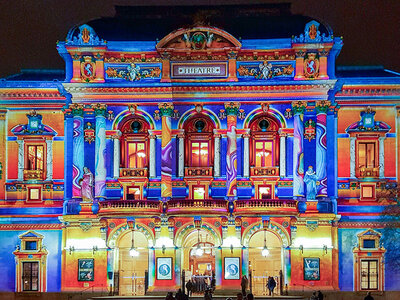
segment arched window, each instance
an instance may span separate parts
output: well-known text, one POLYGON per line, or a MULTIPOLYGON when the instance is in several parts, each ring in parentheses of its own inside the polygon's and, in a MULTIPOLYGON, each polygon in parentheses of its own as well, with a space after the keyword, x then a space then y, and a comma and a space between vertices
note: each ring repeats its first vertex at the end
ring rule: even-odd
POLYGON ((213 166, 213 141, 212 137, 213 133, 214 125, 210 119, 204 115, 198 114, 187 121, 184 127, 186 136, 186 146, 185 165, 188 167, 209 167, 213 166))
POLYGON ((120 124, 119 129, 122 134, 120 139, 121 145, 120 175, 119 180, 123 187, 124 191, 124 199, 129 200, 138 200, 143 199, 143 190, 148 178, 149 150, 149 144, 148 133, 149 125, 142 117, 133 115, 120 124))

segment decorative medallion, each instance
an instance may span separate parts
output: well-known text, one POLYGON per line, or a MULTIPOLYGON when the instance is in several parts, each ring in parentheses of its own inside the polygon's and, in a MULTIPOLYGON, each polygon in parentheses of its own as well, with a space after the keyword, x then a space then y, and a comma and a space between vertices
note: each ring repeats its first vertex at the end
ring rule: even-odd
POLYGON ((149 222, 148 225, 149 228, 153 229, 155 226, 154 222, 149 222))
POLYGON ((311 231, 315 231, 316 229, 317 227, 318 229, 318 220, 309 220, 307 221, 306 222, 306 227, 311 231))
POLYGON ((116 66, 112 65, 111 66, 107 65, 105 71, 107 79, 121 79, 129 81, 138 81, 144 79, 155 79, 160 78, 161 74, 161 69, 159 65, 149 65, 145 64, 141 65, 133 63, 127 65, 120 65, 116 66))
POLYGON ((95 129, 93 127, 92 123, 88 122, 85 124, 84 135, 84 140, 90 144, 95 140, 95 129))
POLYGON ((191 45, 194 50, 201 50, 205 48, 206 44, 206 36, 204 33, 200 32, 196 32, 194 33, 193 33, 190 39, 191 45))
POLYGON ((237 71, 239 77, 257 79, 266 80, 271 79, 275 77, 292 77, 294 69, 293 64, 272 63, 266 60, 260 64, 248 63, 241 63, 237 71))
POLYGON ((214 224, 215 227, 218 228, 222 225, 221 224, 219 221, 215 221, 214 224))
POLYGON ((282 224, 283 227, 286 228, 289 226, 289 222, 288 221, 284 221, 282 224))
POLYGON ((83 58, 84 60, 85 61, 81 62, 81 75, 83 80, 88 81, 95 79, 95 74, 96 66, 94 60, 91 56, 84 56, 83 58))
POLYGON ((247 228, 249 225, 250 224, 246 221, 245 220, 242 224, 243 229, 244 228, 247 228))
POLYGON ((178 228, 182 227, 182 225, 183 225, 181 221, 177 221, 175 224, 175 227, 178 228))
POLYGON ((81 223, 80 224, 80 228, 83 229, 81 230, 85 232, 91 229, 92 225, 92 223, 90 222, 83 222, 81 223))
POLYGON ((116 226, 114 222, 111 222, 109 225, 110 230, 111 229, 115 228, 115 226, 116 226))
POLYGON ((315 122, 311 119, 307 119, 309 120, 305 123, 304 132, 304 137, 306 140, 307 138, 310 143, 312 139, 315 139, 316 135, 316 129, 315 122))
POLYGON ((308 55, 306 59, 304 61, 304 74, 306 78, 317 78, 319 74, 319 61, 317 57, 317 54, 313 53, 308 53, 308 55))

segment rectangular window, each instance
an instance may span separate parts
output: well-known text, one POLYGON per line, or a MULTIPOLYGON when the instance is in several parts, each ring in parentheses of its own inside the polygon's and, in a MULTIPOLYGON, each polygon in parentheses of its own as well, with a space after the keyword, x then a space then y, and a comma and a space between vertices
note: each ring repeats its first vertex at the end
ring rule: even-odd
POLYGON ((270 199, 272 198, 271 191, 271 186, 259 186, 258 190, 259 192, 259 198, 262 199, 270 199))
POLYGON ((145 168, 146 166, 146 158, 145 143, 143 142, 129 142, 128 145, 128 168, 145 168))
POLYGON ((376 196, 375 194, 375 190, 376 186, 375 183, 371 184, 362 183, 360 189, 361 187, 361 200, 372 201, 370 200, 375 200, 376 196))
POLYGON ((209 151, 208 146, 209 148, 208 142, 192 142, 191 145, 191 166, 194 167, 208 167, 209 165, 209 151))
POLYGON ((364 290, 377 290, 378 288, 378 261, 376 260, 361 260, 361 289, 364 290))
POLYGON ((363 242, 363 248, 376 248, 375 245, 375 240, 373 239, 364 239, 363 242))
POLYGON ((27 148, 28 155, 27 164, 27 169, 30 170, 43 170, 44 166, 44 147, 40 145, 28 145, 27 148))
POLYGON ((22 276, 23 286, 23 291, 38 291, 39 285, 39 263, 37 262, 23 262, 23 272, 22 276))
POLYGON ((37 250, 37 241, 25 241, 25 250, 37 250))
POLYGON ((28 188, 28 200, 33 201, 37 201, 41 200, 41 193, 40 195, 41 189, 39 188, 28 188))
POLYGON ((272 151, 273 145, 272 141, 256 141, 255 144, 255 167, 269 167, 273 166, 273 158, 272 151))
POLYGON ((139 187, 128 187, 127 198, 127 200, 140 200, 141 196, 140 189, 139 187))
POLYGON ((197 186, 193 187, 193 199, 205 199, 205 187, 203 186, 197 186))
POLYGON ((375 143, 361 142, 358 145, 358 162, 359 168, 374 168, 375 166, 375 143))

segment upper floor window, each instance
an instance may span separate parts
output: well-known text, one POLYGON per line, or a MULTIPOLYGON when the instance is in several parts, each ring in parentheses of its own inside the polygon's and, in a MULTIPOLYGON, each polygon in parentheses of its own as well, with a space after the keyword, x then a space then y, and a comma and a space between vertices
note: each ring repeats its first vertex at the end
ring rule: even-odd
POLYGON ((358 144, 358 162, 359 168, 372 168, 376 167, 376 143, 374 142, 361 142, 361 140, 358 144))
POLYGON ((270 175, 269 172, 265 173, 266 168, 276 167, 279 162, 279 136, 278 132, 279 128, 278 122, 272 118, 266 115, 262 115, 259 117, 254 119, 249 125, 251 132, 251 140, 250 163, 252 170, 252 175, 270 175))
POLYGON ((137 116, 133 116, 125 121, 120 127, 120 131, 122 132, 121 141, 121 164, 122 168, 136 169, 140 169, 147 168, 148 164, 148 132, 149 126, 146 121, 141 118, 137 116))
POLYGON ((41 145, 28 145, 27 148, 27 169, 30 170, 43 170, 44 166, 44 147, 41 145))
POLYGON ((197 114, 186 122, 184 127, 186 136, 186 146, 185 165, 188 167, 202 167, 204 168, 213 166, 213 140, 212 138, 214 126, 213 122, 207 117, 201 114, 197 114))

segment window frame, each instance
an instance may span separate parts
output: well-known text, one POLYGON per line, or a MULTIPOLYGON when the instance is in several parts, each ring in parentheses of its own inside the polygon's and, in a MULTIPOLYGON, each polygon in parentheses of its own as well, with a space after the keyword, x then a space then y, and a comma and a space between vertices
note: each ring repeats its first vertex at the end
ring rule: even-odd
POLYGON ((38 292, 40 289, 40 262, 38 261, 22 261, 22 274, 21 279, 22 283, 21 284, 23 293, 24 292, 38 292), (29 265, 28 264, 31 266, 30 270, 30 274, 29 279, 30 277, 29 283, 30 289, 25 289, 26 277, 25 269, 25 265, 29 265), (37 281, 36 286, 36 290, 32 288, 33 282, 33 275, 32 277, 33 270, 32 266, 35 265, 36 265, 37 270, 35 271, 37 272, 35 280, 36 279, 37 281))
POLYGON ((360 289, 364 291, 373 290, 378 290, 379 288, 379 275, 380 277, 379 270, 379 260, 377 259, 361 259, 360 262, 360 270, 359 268, 360 274, 360 289), (371 276, 370 271, 370 263, 373 262, 377 265, 375 266, 376 274, 376 278, 375 285, 376 283, 376 288, 371 288, 371 284, 370 280, 371 276), (363 270, 363 263, 364 263, 367 262, 368 264, 368 268, 367 276, 366 276, 368 279, 367 283, 368 287, 363 287, 363 278, 362 274, 363 270))

